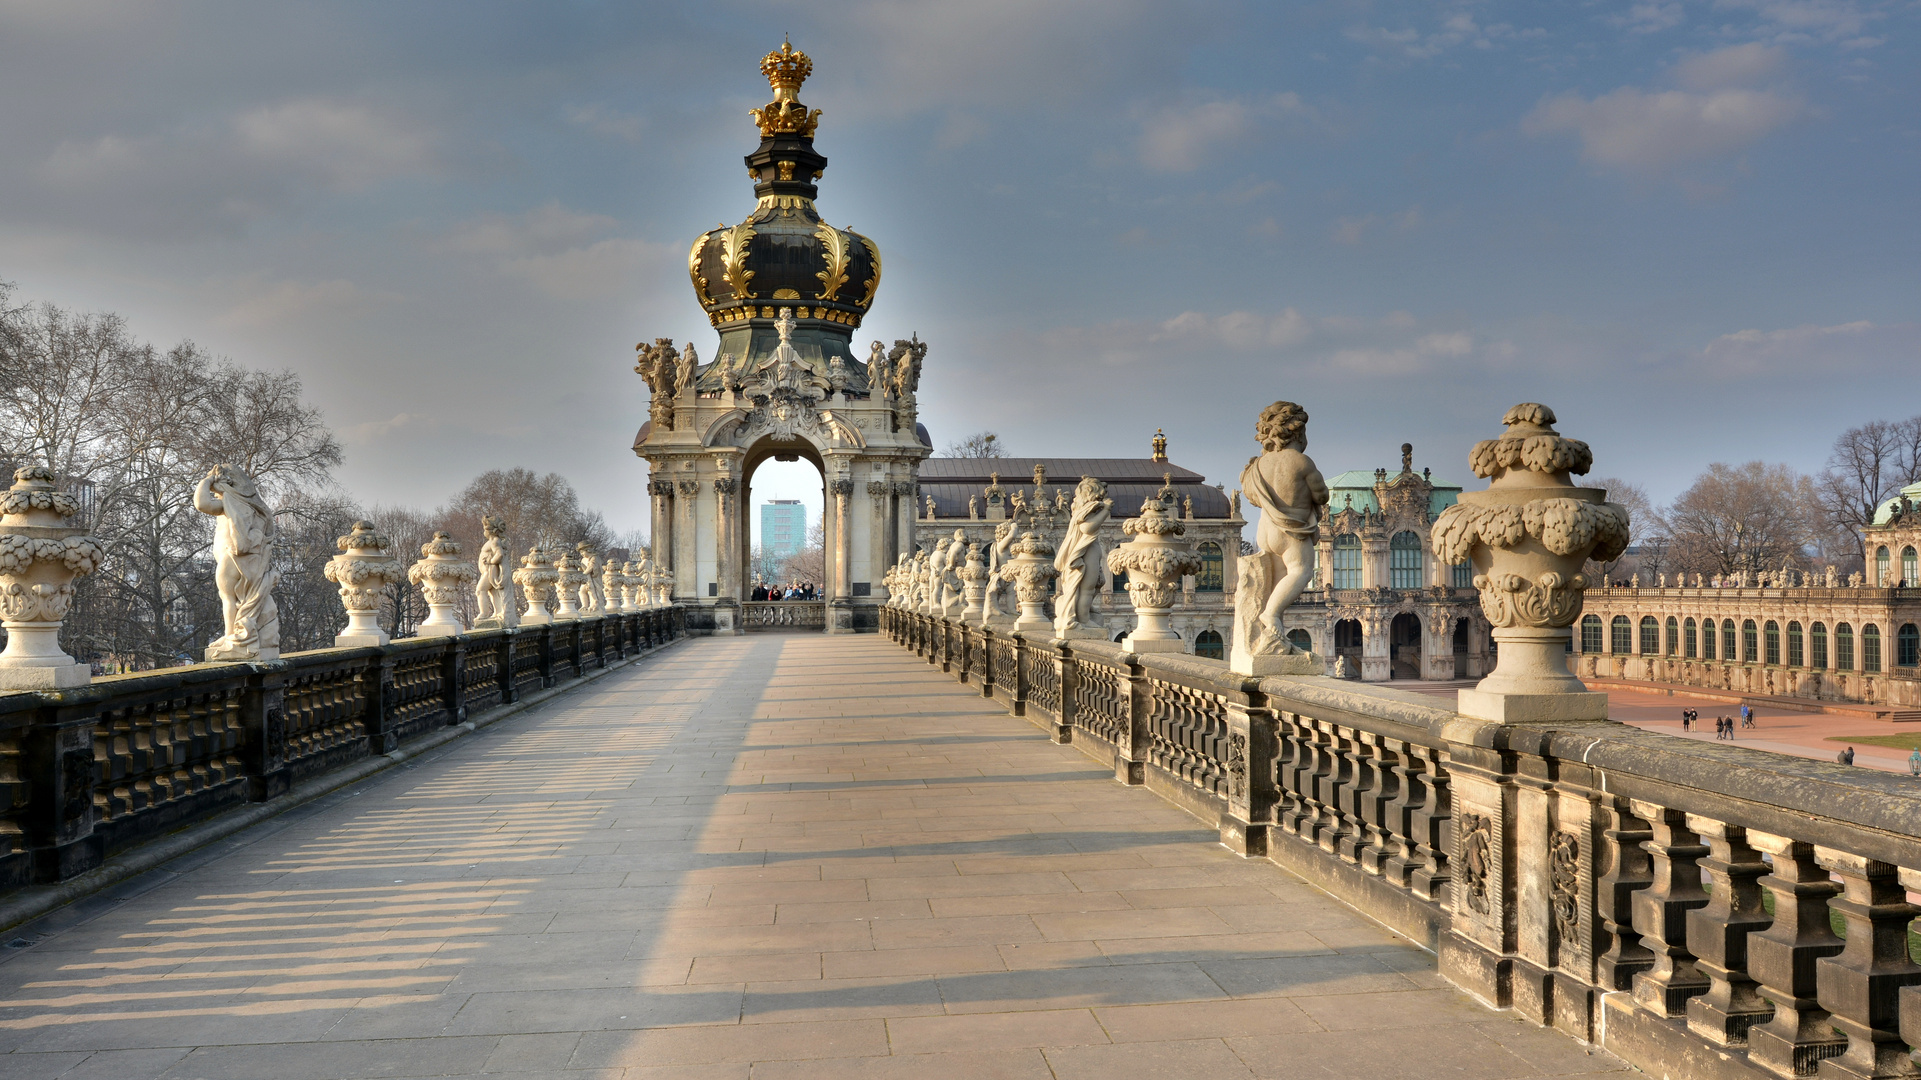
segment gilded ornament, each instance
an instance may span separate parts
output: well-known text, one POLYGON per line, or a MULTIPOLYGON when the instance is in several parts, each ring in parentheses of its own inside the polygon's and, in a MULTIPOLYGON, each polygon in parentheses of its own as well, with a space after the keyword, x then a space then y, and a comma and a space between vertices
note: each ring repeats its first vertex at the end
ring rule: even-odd
POLYGON ((858 236, 871 258, 873 272, 871 277, 863 283, 866 291, 858 306, 864 310, 870 308, 876 294, 882 273, 882 262, 879 250, 872 240, 864 236, 858 236))
POLYGON ((707 279, 699 273, 700 262, 710 234, 703 233, 694 243, 690 252, 689 263, 690 276, 696 292, 698 301, 705 307, 711 303, 708 293, 707 279))
POLYGON ((781 181, 793 181, 794 162, 790 160, 777 161, 777 178, 781 181))
POLYGON ((842 233, 823 222, 816 231, 815 235, 822 243, 826 268, 815 275, 823 284, 823 290, 817 294, 818 299, 831 301, 847 279, 849 253, 846 238, 842 233))
POLYGON ((754 299, 755 295, 748 287, 755 273, 745 267, 749 242, 757 233, 751 226, 744 222, 722 233, 723 276, 738 298, 754 299))

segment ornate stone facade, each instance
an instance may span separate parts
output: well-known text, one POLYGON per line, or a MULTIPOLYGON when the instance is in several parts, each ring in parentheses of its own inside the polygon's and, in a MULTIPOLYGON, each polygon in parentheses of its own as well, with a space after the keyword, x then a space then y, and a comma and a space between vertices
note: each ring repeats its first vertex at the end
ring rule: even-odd
POLYGON ((704 233, 690 253, 689 272, 697 297, 720 336, 717 358, 703 365, 691 347, 676 350, 667 338, 640 346, 637 367, 653 394, 649 420, 637 435, 633 450, 651 466, 653 558, 695 631, 738 633, 751 585, 749 513, 755 469, 766 460, 808 460, 822 471, 825 506, 825 624, 830 633, 877 630, 879 606, 888 599, 882 573, 913 546, 916 470, 932 443, 917 421, 916 398, 928 345, 917 338, 872 343, 862 360, 852 338, 873 302, 881 274, 878 246, 865 236, 824 224, 815 207, 816 183, 827 161, 812 148, 817 118, 790 124, 787 118, 808 115, 794 98, 812 63, 802 54, 783 47, 763 62, 776 100, 762 111, 761 146, 746 158, 759 201, 745 222, 704 233))

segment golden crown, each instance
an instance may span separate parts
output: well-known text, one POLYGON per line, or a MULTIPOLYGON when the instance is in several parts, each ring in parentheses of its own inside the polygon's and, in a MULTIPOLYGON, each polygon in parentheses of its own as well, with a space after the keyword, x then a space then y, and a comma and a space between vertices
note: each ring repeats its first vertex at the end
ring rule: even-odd
POLYGON ((805 53, 794 50, 790 42, 784 41, 782 46, 766 55, 761 62, 760 69, 774 91, 777 101, 794 101, 794 94, 811 72, 813 62, 805 53))

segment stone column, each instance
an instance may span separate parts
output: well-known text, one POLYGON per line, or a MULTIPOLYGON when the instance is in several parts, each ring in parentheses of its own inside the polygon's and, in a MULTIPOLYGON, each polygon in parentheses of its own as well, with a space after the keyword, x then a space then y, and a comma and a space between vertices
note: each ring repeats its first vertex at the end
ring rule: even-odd
POLYGON ((652 508, 649 542, 651 557, 658 561, 671 562, 673 556, 674 484, 666 479, 650 479, 648 486, 652 508))
POLYGON ((896 555, 888 541, 890 483, 882 479, 873 479, 866 483, 871 505, 871 533, 870 560, 873 596, 883 600, 889 597, 891 591, 885 583, 886 577, 891 574, 896 555))
POLYGON ((1390 585, 1391 577, 1388 565, 1389 552, 1387 536, 1377 528, 1364 527, 1361 532, 1362 546, 1362 585, 1363 589, 1385 588, 1390 585))
POLYGON ((916 522, 920 513, 917 482, 910 478, 893 482, 896 515, 894 519, 895 525, 897 552, 912 553, 916 547, 916 522))
POLYGON ((699 584, 696 515, 698 508, 699 482, 693 479, 676 480, 675 520, 673 529, 675 554, 668 567, 675 576, 675 598, 698 602, 702 591, 699 584))
POLYGON ((739 480, 729 472, 712 481, 716 499, 716 573, 717 591, 715 631, 721 633, 736 631, 738 627, 734 616, 738 609, 741 592, 737 576, 740 571, 738 553, 740 525, 737 519, 739 480))
POLYGON ((838 475, 827 485, 831 504, 829 510, 833 518, 832 550, 828 558, 829 594, 831 598, 828 626, 829 633, 853 633, 852 606, 849 573, 852 561, 852 512, 853 480, 843 475, 838 475))

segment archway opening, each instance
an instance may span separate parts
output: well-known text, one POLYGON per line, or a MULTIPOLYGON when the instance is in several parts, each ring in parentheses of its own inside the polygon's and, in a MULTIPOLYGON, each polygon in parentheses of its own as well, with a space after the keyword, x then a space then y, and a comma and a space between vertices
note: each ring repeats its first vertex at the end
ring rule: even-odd
POLYGON ((1454 676, 1457 679, 1469 678, 1469 653, 1470 649, 1468 620, 1462 619, 1456 622, 1452 638, 1452 649, 1454 676))
POLYGON ((1334 630, 1334 651, 1336 657, 1347 657, 1355 672, 1360 672, 1363 650, 1363 630, 1360 621, 1352 619, 1337 620, 1334 630))
POLYGON ((1418 617, 1410 613, 1404 613, 1395 616, 1390 628, 1390 679, 1417 679, 1422 677, 1421 661, 1422 641, 1421 625, 1418 617))
POLYGON ((758 442, 744 454, 737 511, 740 519, 732 532, 739 544, 738 563, 743 569, 730 590, 744 606, 743 626, 748 629, 825 629, 825 605, 831 583, 831 523, 823 513, 826 500, 825 475, 820 456, 810 444, 799 440, 779 441, 770 437, 758 442))

